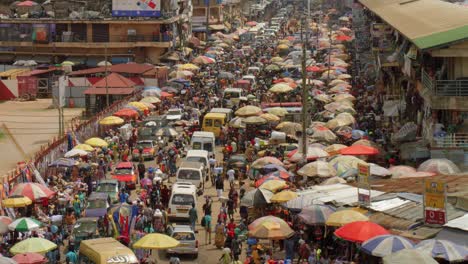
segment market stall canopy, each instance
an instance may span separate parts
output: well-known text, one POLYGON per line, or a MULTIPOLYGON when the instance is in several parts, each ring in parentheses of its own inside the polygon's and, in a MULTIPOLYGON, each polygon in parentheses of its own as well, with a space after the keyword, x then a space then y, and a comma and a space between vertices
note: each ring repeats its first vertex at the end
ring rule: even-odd
POLYGON ((404 249, 394 253, 383 257, 383 263, 386 264, 401 264, 414 263, 435 264, 439 264, 436 260, 431 257, 431 255, 425 252, 419 250, 413 249, 404 249))
POLYGON ((414 243, 406 238, 400 236, 392 235, 379 235, 365 241, 362 245, 362 250, 368 254, 379 257, 384 257, 391 254, 404 249, 410 249, 414 247, 414 243))
POLYGON ((315 161, 310 163, 309 163, 304 166, 297 171, 298 174, 302 176, 313 177, 321 177, 325 178, 332 177, 336 175, 336 172, 334 168, 328 162, 322 161, 315 161))
POLYGON ((418 171, 423 172, 427 172, 439 174, 454 174, 459 173, 461 172, 459 168, 450 160, 445 158, 441 158, 439 159, 431 159, 427 160, 421 164, 418 168, 418 171))
POLYGON ((249 231, 249 235, 257 238, 268 239, 283 239, 291 236, 294 232, 284 220, 278 217, 272 216, 266 216, 259 218, 252 222, 248 227, 249 231))
POLYGON ((248 116, 252 116, 257 115, 262 113, 262 109, 256 106, 251 105, 247 105, 247 106, 242 107, 238 109, 235 113, 235 115, 239 116, 243 116, 247 117, 248 116))
POLYGON ((124 123, 125 121, 123 119, 116 116, 109 116, 100 120, 99 123, 101 125, 120 125, 124 123))
POLYGON ((136 85, 133 81, 117 73, 111 73, 94 84, 94 85, 83 92, 85 94, 102 95, 106 94, 117 95, 125 95, 133 93, 136 85))
MULTIPOLYGON (((36 264, 47 263, 48 261, 49 260, 42 255, 38 253, 33 253, 29 252, 31 253, 18 254, 12 257, 12 259, 16 261, 19 264, 36 264)), ((6 263, 1 262, 1 260, 0 259, 0 263, 4 264, 6 263)))
POLYGON ((251 207, 263 207, 270 203, 270 200, 273 195, 274 194, 270 191, 265 189, 258 188, 253 190, 252 190, 245 193, 245 194, 240 201, 240 205, 242 206, 251 207))
POLYGON ((2 201, 2 205, 7 208, 16 208, 25 207, 32 204, 32 200, 30 198, 23 196, 10 196, 9 198, 5 199, 2 201))
POLYGON ((293 191, 287 190, 283 190, 283 191, 276 193, 272 196, 270 200, 273 202, 279 203, 283 203, 296 198, 298 197, 297 193, 293 191))
POLYGON ((15 185, 9 194, 11 195, 9 196, 22 196, 27 197, 33 201, 38 201, 44 198, 48 199, 55 195, 55 192, 54 192, 44 185, 37 183, 20 183, 16 185, 15 185))
POLYGON ((468 259, 468 250, 466 247, 458 245, 446 240, 430 239, 428 240, 424 240, 415 246, 415 249, 431 254, 432 257, 437 259, 440 258, 445 260, 449 262, 458 262, 463 261, 468 259))
POLYGON ((32 237, 21 241, 14 245, 10 250, 11 253, 15 255, 17 254, 30 253, 45 253, 54 249, 58 247, 57 246, 56 244, 46 239, 36 237, 32 237))
POLYGON ((272 192, 276 192, 285 188, 289 186, 288 185, 285 181, 279 180, 269 180, 271 181, 267 181, 260 186, 260 188, 262 188, 268 190, 272 192))
POLYGON ((35 219, 26 217, 22 217, 22 218, 15 219, 12 223, 8 225, 8 227, 11 231, 26 232, 39 229, 42 225, 42 223, 35 219))
POLYGON ((326 225, 331 226, 343 226, 347 224, 359 221, 367 221, 370 219, 369 218, 361 213, 351 209, 346 209, 348 210, 344 210, 338 211, 330 215, 326 222, 326 225))
POLYGON ((92 137, 94 138, 90 138, 84 142, 87 144, 93 147, 108 147, 108 143, 104 140, 100 138, 96 137, 92 137))
POLYGON ((331 214, 335 212, 335 209, 330 206, 326 205, 312 205, 302 209, 300 213, 297 216, 301 221, 308 225, 316 225, 325 224, 326 221, 331 214))
POLYGON ((133 248, 137 249, 141 248, 142 249, 156 249, 158 250, 163 249, 167 249, 176 247, 180 245, 179 241, 171 237, 164 234, 154 233, 150 233, 152 234, 147 234, 143 237, 133 244, 133 248))
POLYGON ((161 101, 160 99, 154 96, 147 96, 149 97, 144 97, 144 98, 140 100, 140 102, 145 103, 149 103, 153 104, 160 103, 161 101))
POLYGON ((259 169, 260 169, 269 164, 275 164, 280 166, 284 166, 284 165, 281 161, 274 157, 268 156, 267 157, 263 157, 256 160, 251 164, 252 168, 259 169))
POLYGON ((74 148, 74 149, 71 150, 65 153, 64 157, 67 158, 71 158, 75 157, 86 156, 88 155, 88 151, 74 148))

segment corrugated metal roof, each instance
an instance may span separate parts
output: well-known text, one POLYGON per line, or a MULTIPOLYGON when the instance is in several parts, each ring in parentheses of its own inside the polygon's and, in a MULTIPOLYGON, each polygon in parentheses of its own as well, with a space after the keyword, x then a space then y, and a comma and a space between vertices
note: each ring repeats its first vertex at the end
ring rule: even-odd
POLYGON ((435 236, 442 228, 438 228, 425 226, 421 226, 411 230, 406 231, 402 233, 399 234, 402 236, 411 239, 422 240, 431 238, 435 236))
POLYGON ((453 243, 457 244, 461 246, 468 247, 468 233, 467 231, 463 231, 459 229, 450 228, 446 227, 443 227, 441 231, 436 235, 435 239, 443 240, 447 240, 453 243))
POLYGON ((398 218, 382 213, 375 213, 369 216, 370 220, 371 221, 380 225, 387 229, 392 230, 397 230, 404 231, 412 229, 420 225, 421 225, 421 223, 416 221, 416 222, 398 218))
POLYGON ((437 0, 417 0, 409 1, 405 0, 397 1, 387 0, 383 1, 377 0, 360 0, 360 2, 385 21, 400 32, 421 49, 426 49, 466 39, 468 38, 468 9, 463 8, 448 2, 437 0))
POLYGON ((398 198, 392 198, 394 199, 390 199, 371 203, 370 209, 380 212, 392 209, 396 207, 398 207, 411 202, 411 201, 398 198))
MULTIPOLYGON (((113 72, 125 74, 138 74, 136 75, 142 74, 153 69, 154 67, 155 66, 144 64, 130 63, 127 63, 123 64, 118 64, 110 66, 107 67, 107 71, 109 72, 113 72)), ((88 69, 71 72, 69 75, 87 75, 99 73, 102 73, 106 71, 106 67, 103 66, 104 67, 99 67, 88 69)))
POLYGON ((453 219, 447 222, 444 226, 447 227, 455 228, 460 229, 466 231, 468 231, 468 214, 464 214, 463 216, 453 219))
POLYGON ((424 179, 437 180, 443 181, 447 183, 447 194, 465 191, 468 189, 468 177, 465 175, 438 175, 436 176, 420 178, 389 179, 373 180, 371 184, 373 189, 379 190, 388 193, 394 193, 405 192, 409 193, 422 194, 424 185, 423 182, 424 179))

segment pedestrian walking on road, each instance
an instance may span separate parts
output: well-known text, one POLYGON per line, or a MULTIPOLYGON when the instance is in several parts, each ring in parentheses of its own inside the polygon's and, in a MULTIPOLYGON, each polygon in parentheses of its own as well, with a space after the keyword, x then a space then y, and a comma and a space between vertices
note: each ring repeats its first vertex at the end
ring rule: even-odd
POLYGON ((224 187, 224 181, 222 177, 220 176, 218 176, 216 180, 216 184, 215 182, 217 193, 217 197, 220 198, 222 196, 224 187))
POLYGON ((197 210, 194 203, 192 203, 192 207, 189 211, 189 217, 190 223, 194 232, 196 231, 196 223, 198 220, 198 215, 197 210))
POLYGON ((207 214, 204 217, 203 221, 205 226, 204 225, 205 231, 205 244, 207 245, 211 244, 211 223, 212 219, 211 215, 207 214))

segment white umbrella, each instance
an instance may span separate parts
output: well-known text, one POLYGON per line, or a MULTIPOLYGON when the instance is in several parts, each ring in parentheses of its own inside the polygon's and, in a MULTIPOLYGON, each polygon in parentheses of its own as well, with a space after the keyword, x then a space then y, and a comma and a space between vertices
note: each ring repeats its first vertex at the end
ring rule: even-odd
POLYGON ((64 157, 67 158, 75 157, 80 156, 85 156, 89 153, 87 151, 79 149, 73 149, 65 153, 64 157))

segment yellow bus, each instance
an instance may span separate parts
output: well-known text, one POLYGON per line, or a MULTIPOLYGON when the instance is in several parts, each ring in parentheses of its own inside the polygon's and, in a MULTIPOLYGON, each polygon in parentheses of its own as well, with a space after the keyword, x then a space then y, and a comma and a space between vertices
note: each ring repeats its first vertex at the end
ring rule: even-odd
POLYGON ((125 246, 113 238, 100 238, 96 239, 85 240, 81 241, 79 252, 79 263, 107 264, 108 263, 122 263, 133 264, 139 263, 137 258, 131 249, 125 246))
POLYGON ((202 130, 204 131, 213 132, 216 137, 219 137, 222 127, 226 122, 226 114, 222 113, 209 113, 205 115, 202 126, 202 130))

